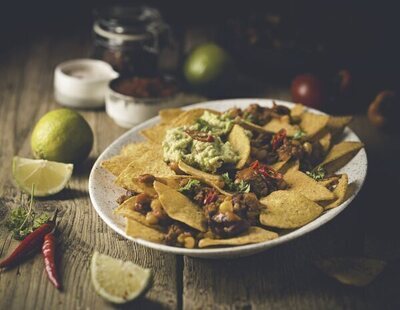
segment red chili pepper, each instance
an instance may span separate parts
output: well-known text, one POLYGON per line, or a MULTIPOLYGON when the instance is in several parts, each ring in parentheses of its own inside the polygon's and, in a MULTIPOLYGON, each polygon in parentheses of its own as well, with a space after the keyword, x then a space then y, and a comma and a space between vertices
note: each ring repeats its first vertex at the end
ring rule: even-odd
POLYGON ((213 190, 211 191, 209 191, 204 199, 203 204, 206 205, 213 202, 217 201, 218 197, 218 194, 213 190))
POLYGON ((15 250, 11 253, 9 257, 0 262, 0 268, 10 267, 17 264, 24 258, 29 255, 32 251, 38 249, 41 245, 43 243, 44 237, 54 229, 56 216, 57 216, 58 211, 57 209, 52 219, 50 222, 42 224, 41 226, 36 229, 26 237, 21 242, 15 250))
POLYGON ((284 139, 286 138, 287 134, 286 130, 284 129, 282 129, 274 135, 271 141, 272 148, 273 150, 277 150, 282 144, 284 139))
POLYGON ((46 223, 37 228, 24 239, 21 242, 15 250, 11 253, 9 257, 0 262, 0 268, 9 267, 18 263, 29 254, 34 250, 40 247, 43 242, 45 235, 52 231, 54 224, 50 222, 51 223, 46 223))
POLYGON ((45 265, 45 269, 49 279, 57 289, 61 289, 61 284, 59 280, 55 263, 55 237, 53 233, 52 232, 47 234, 44 238, 44 242, 42 246, 42 251, 44 258, 45 265))

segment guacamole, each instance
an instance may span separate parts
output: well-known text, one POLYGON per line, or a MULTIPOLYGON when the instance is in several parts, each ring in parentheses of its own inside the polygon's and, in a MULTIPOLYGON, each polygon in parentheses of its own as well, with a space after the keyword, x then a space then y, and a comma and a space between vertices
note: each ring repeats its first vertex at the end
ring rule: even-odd
POLYGON ((206 110, 203 115, 197 120, 196 124, 191 127, 197 130, 209 132, 215 135, 219 136, 228 134, 232 128, 234 124, 233 119, 227 114, 218 114, 212 113, 206 110))
POLYGON ((230 163, 234 164, 239 160, 239 156, 233 149, 229 142, 223 142, 221 136, 229 132, 233 125, 230 120, 217 119, 221 116, 213 117, 215 115, 206 111, 200 119, 207 121, 208 130, 207 131, 211 138, 209 142, 204 141, 200 141, 186 132, 191 131, 200 131, 199 123, 189 127, 186 126, 174 128, 167 131, 166 136, 163 142, 164 161, 169 162, 178 162, 180 159, 189 165, 211 173, 215 173, 217 169, 225 163, 230 163))

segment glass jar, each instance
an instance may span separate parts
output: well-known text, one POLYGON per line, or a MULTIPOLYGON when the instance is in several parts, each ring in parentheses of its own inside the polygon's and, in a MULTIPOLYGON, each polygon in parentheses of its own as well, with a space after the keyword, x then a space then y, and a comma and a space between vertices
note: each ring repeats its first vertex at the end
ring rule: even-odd
POLYGON ((162 49, 168 46, 171 41, 170 28, 163 20, 158 10, 147 6, 113 6, 96 10, 95 15, 95 21, 93 26, 94 38, 94 44, 93 57, 107 62, 118 72, 122 75, 151 76, 156 76, 160 74, 159 69, 160 57, 162 49))

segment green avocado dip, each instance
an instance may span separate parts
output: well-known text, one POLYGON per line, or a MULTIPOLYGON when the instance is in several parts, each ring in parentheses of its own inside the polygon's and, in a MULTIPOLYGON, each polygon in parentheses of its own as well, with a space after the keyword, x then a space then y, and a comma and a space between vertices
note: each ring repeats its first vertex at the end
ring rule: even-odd
POLYGON ((163 144, 164 161, 169 162, 177 162, 181 160, 191 166, 206 172, 215 173, 218 168, 227 163, 234 164, 239 160, 239 156, 232 148, 229 142, 223 142, 223 138, 227 135, 232 128, 233 122, 231 119, 223 115, 216 115, 209 112, 205 112, 194 125, 174 128, 167 131, 163 144))

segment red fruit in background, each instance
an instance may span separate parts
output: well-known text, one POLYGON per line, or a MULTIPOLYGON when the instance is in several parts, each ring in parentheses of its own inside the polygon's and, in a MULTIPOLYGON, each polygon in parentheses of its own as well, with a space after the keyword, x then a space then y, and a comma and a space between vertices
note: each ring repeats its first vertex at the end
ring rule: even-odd
POLYGON ((303 104, 310 107, 316 108, 320 108, 324 103, 326 99, 325 86, 321 79, 316 76, 312 74, 302 74, 295 77, 292 82, 291 87, 291 93, 293 102, 303 104))

